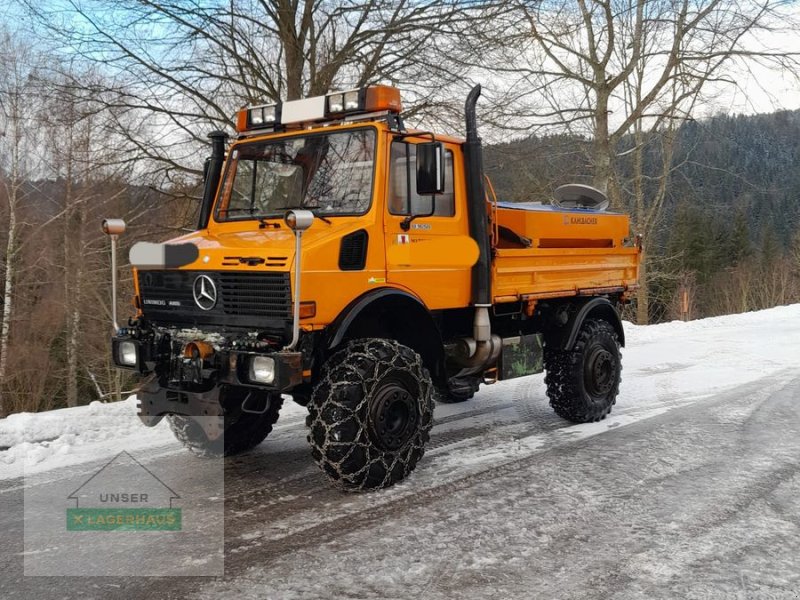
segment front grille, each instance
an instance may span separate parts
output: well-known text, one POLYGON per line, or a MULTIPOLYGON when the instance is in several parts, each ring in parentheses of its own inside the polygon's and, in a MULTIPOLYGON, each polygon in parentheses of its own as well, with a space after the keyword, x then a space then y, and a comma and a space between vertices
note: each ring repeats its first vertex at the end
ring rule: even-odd
POLYGON ((212 272, 196 271, 139 271, 138 277, 144 317, 157 322, 263 326, 281 326, 291 319, 291 298, 289 274, 272 272, 265 273, 212 272), (197 279, 202 276, 210 277, 216 291, 216 303, 209 309, 209 300, 205 298, 206 311, 195 301, 193 288, 197 279))
POLYGON ((290 286, 288 273, 243 274, 231 273, 219 273, 216 280, 222 303, 222 307, 225 314, 234 315, 252 315, 268 317, 287 318, 291 317, 291 298, 289 290, 290 286))

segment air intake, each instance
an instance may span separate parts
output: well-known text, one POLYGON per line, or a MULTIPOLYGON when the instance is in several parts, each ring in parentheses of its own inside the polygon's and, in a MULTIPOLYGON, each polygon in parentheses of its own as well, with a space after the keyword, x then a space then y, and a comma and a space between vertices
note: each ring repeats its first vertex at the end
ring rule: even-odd
POLYGON ((344 271, 351 271, 362 270, 365 268, 368 243, 368 235, 366 231, 362 229, 347 235, 342 238, 341 242, 339 260, 339 268, 344 271))

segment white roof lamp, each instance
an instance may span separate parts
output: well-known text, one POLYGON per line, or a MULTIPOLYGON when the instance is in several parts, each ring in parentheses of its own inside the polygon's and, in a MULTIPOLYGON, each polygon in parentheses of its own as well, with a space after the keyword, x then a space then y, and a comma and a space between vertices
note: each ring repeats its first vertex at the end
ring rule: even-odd
POLYGON ((591 186, 580 184, 567 184, 559 187, 554 191, 552 204, 558 208, 565 209, 586 209, 601 212, 606 210, 609 205, 609 201, 605 193, 598 189, 591 186))
POLYGON ((364 88, 330 93, 324 96, 319 96, 271 104, 243 108, 237 114, 237 131, 241 133, 260 130, 273 130, 278 125, 311 123, 339 119, 351 114, 359 114, 383 111, 398 113, 402 110, 399 89, 390 86, 376 85, 364 88))

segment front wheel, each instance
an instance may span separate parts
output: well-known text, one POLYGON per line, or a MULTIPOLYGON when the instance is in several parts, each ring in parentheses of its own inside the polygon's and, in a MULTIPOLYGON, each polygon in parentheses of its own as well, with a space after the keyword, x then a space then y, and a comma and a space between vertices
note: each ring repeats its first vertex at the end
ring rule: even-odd
POLYGON ((204 457, 223 457, 242 453, 259 445, 271 431, 278 418, 283 401, 280 394, 233 387, 225 389, 225 403, 231 405, 235 410, 224 416, 224 432, 220 437, 213 439, 209 438, 201 422, 191 416, 177 415, 167 415, 167 421, 175 437, 194 455, 204 457), (241 405, 248 409, 242 412, 241 405))
POLYGON ((424 447, 429 438, 433 414, 432 383, 419 355, 411 349, 392 340, 380 339, 363 339, 349 342, 345 348, 332 356, 325 364, 308 406, 309 441, 315 461, 335 484, 346 490, 362 490, 388 487, 405 478, 414 468, 424 453, 424 447))
POLYGON ((569 351, 545 347, 544 358, 547 373, 545 379, 551 406, 559 416, 576 423, 594 422, 604 419, 611 411, 617 397, 621 378, 621 359, 618 337, 612 325, 605 320, 587 319, 582 325, 573 349, 569 351))

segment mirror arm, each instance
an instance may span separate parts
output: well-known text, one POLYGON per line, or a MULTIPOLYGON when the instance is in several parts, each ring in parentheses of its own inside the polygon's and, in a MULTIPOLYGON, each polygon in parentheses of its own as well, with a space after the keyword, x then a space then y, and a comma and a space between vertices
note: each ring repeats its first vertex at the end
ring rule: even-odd
POLYGON ((409 231, 411 224, 415 219, 420 218, 425 218, 430 217, 435 215, 435 208, 436 196, 435 194, 431 196, 432 204, 430 213, 424 213, 410 215, 406 216, 400 224, 401 229, 404 231, 409 231))

